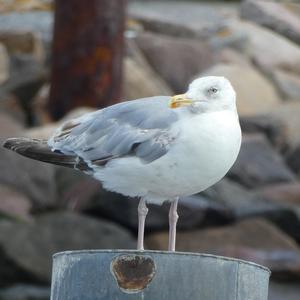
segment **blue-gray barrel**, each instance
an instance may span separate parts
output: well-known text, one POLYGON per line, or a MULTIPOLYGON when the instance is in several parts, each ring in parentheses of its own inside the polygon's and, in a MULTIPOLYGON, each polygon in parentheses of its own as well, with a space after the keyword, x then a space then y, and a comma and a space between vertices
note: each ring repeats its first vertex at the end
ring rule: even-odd
POLYGON ((109 250, 88 250, 86 251, 72 251, 59 253, 54 255, 51 300, 136 300, 140 299, 147 300, 268 300, 268 285, 270 273, 268 269, 253 263, 224 257, 209 255, 190 253, 151 251, 109 250))

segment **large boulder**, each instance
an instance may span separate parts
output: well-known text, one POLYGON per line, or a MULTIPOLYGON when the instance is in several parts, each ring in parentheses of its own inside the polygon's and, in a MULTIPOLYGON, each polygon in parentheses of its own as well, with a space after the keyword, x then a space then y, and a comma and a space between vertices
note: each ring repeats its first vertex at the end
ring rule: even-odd
POLYGON ((36 123, 43 123, 38 126, 27 129, 23 132, 24 136, 32 138, 47 140, 54 134, 56 129, 68 120, 75 119, 88 113, 95 111, 95 109, 90 107, 79 107, 74 109, 69 112, 61 119, 57 122, 50 122, 50 119, 45 107, 36 108, 34 114, 34 119, 36 123), (38 112, 39 116, 36 115, 38 112))
POLYGON ((247 42, 244 49, 245 53, 250 57, 255 64, 259 66, 262 71, 269 74, 271 72, 276 68, 280 68, 292 71, 291 72, 300 74, 300 49, 297 44, 296 44, 284 37, 271 30, 249 22, 243 22, 239 20, 234 20, 229 23, 230 31, 243 33, 247 38, 247 42))
POLYGON ((281 213, 270 215, 270 219, 274 222, 283 230, 299 242, 300 240, 300 185, 298 181, 294 183, 284 183, 267 185, 256 192, 263 198, 271 205, 278 206, 282 209, 281 213))
POLYGON ((186 91, 188 84, 197 74, 205 69, 209 66, 214 63, 215 60, 211 50, 205 43, 193 39, 179 38, 149 33, 144 33, 137 36, 136 41, 138 45, 151 65, 170 86, 175 92, 180 93, 186 91))
MULTIPOLYGON (((43 215, 37 218, 34 223, 0 222, 0 248, 2 252, 2 256, 11 261, 20 268, 35 278, 35 280, 42 282, 50 282, 51 276, 52 255, 57 252, 68 250, 93 249, 126 249, 135 247, 135 241, 127 231, 116 225, 110 222, 68 212, 58 212, 43 215)), ((0 274, 5 275, 4 269, 0 274)))
MULTIPOLYGON (((230 222, 233 218, 232 213, 220 203, 210 201, 206 196, 194 195, 196 196, 184 197, 179 200, 178 211, 179 218, 178 223, 178 229, 187 230, 199 227, 203 225, 218 225, 230 222)), ((137 209, 139 200, 125 197, 116 193, 112 193, 101 190, 101 192, 97 197, 94 197, 93 201, 88 203, 84 209, 88 213, 112 220, 126 227, 136 233, 138 226, 138 213, 137 209), (122 210, 122 214, 118 213, 122 210)), ((152 204, 148 204, 149 214, 147 215, 146 226, 146 232, 148 233, 154 230, 159 230, 168 229, 169 225, 169 220, 168 216, 169 212, 170 204, 166 202, 162 206, 152 204)))
POLYGON ((267 114, 261 114, 253 116, 245 117, 241 117, 240 120, 241 129, 244 134, 255 133, 259 133, 265 135, 274 148, 280 152, 285 152, 288 147, 288 144, 285 124, 280 120, 266 113, 267 114))
POLYGON ((241 185, 227 178, 223 178, 223 179, 205 191, 200 194, 208 198, 212 205, 217 204, 224 207, 235 219, 241 219, 246 218, 252 216, 257 216, 272 217, 284 215, 285 209, 279 204, 271 202, 267 200, 260 194, 255 191, 249 190, 241 185))
MULTIPOLYGON (((10 114, 5 113, 5 112, 4 108, 3 111, 0 112, 0 141, 1 145, 5 138, 21 135, 23 130, 23 126, 9 115, 10 114)), ((1 157, 0 159, 1 161, 1 157)))
POLYGON ((299 298, 300 291, 300 287, 298 282, 284 282, 272 281, 270 282, 269 291, 269 300, 283 300, 281 299, 290 300, 298 300, 299 298))
POLYGON ((300 175, 300 144, 288 154, 286 158, 287 163, 292 170, 298 175, 300 175))
POLYGON ((267 27, 279 33, 300 44, 300 18, 298 17, 286 8, 285 8, 283 4, 273 1, 247 0, 242 1, 241 10, 241 17, 267 27))
POLYGON ((236 6, 217 5, 213 6, 209 4, 181 1, 172 1, 168 2, 164 1, 133 1, 129 6, 129 16, 139 21, 148 30, 169 35, 184 37, 197 37, 203 40, 210 37, 213 34, 224 28, 227 19, 238 15, 238 10, 236 6))
POLYGON ((240 152, 238 156, 237 160, 229 172, 230 177, 244 185, 250 188, 255 188, 272 183, 281 182, 292 182, 296 180, 296 177, 284 162, 283 158, 274 150, 264 136, 258 134, 244 135, 240 152))
POLYGON ((55 175, 57 190, 57 195, 56 207, 69 210, 76 211, 80 211, 84 210, 88 207, 90 207, 91 203, 95 200, 101 199, 102 190, 100 182, 88 175, 87 175, 80 171, 75 170, 68 168, 56 166, 55 171, 55 175))
MULTIPOLYGON (((177 251, 187 251, 214 254, 239 258, 255 262, 261 264, 270 268, 274 277, 295 278, 299 278, 300 272, 300 249, 296 243, 284 233, 269 222, 259 218, 255 218, 242 221, 230 226, 185 232, 179 232, 177 236, 177 251)), ((168 242, 168 235, 165 231, 159 233, 155 233, 147 238, 146 242, 149 248, 154 249, 166 249, 168 242)))
POLYGON ((159 75, 156 76, 153 71, 147 70, 146 66, 140 64, 132 58, 125 58, 124 64, 125 72, 125 78, 124 87, 125 99, 128 100, 148 97, 160 95, 172 95, 171 89, 167 85, 163 80, 159 79, 159 75))
POLYGON ((210 75, 215 76, 224 76, 230 80, 237 94, 237 105, 238 111, 241 116, 250 116, 265 112, 279 105, 280 100, 274 87, 271 82, 255 69, 249 65, 249 66, 229 64, 217 64, 204 72, 200 75, 206 76, 210 75))
POLYGON ((5 45, 10 55, 23 54, 28 54, 34 57, 36 61, 42 62, 45 57, 43 45, 40 36, 36 33, 31 31, 21 30, 0 30, 0 42, 5 45))
POLYGON ((251 217, 262 217, 273 222, 281 229, 296 240, 300 241, 300 223, 298 202, 289 204, 285 199, 292 199, 299 198, 299 188, 296 188, 297 184, 298 183, 276 184, 269 185, 262 189, 250 190, 231 180, 225 178, 204 192, 201 193, 209 199, 211 205, 216 204, 223 206, 225 211, 227 210, 236 220, 242 220, 251 217))
POLYGON ((21 193, 18 192, 8 186, 0 184, 0 215, 7 217, 19 219, 27 220, 31 218, 30 216, 31 204, 30 199, 21 193))
POLYGON ((128 100, 147 97, 161 95, 172 95, 173 92, 163 79, 162 79, 158 73, 156 73, 135 43, 131 41, 132 42, 128 42, 129 54, 125 59, 124 64, 124 89, 125 99, 128 100))
POLYGON ((47 11, 53 8, 53 4, 54 0, 36 0, 22 1, 8 0, 4 0, 6 1, 2 1, 0 8, 0 12, 4 12, 7 13, 12 11, 16 11, 21 12, 42 10, 42 11, 46 10, 47 11))
POLYGON ((289 101, 291 102, 284 103, 280 105, 275 107, 269 112, 271 116, 279 120, 283 123, 286 128, 286 133, 287 139, 289 146, 293 149, 297 147, 300 143, 300 130, 299 132, 300 124, 300 117, 299 119, 300 111, 300 102, 298 101, 289 101))
POLYGON ((54 165, 47 164, 29 159, 21 156, 0 146, 0 183, 10 186, 15 190, 27 196, 32 202, 35 209, 38 209, 48 207, 52 207, 55 203, 56 195, 55 172, 54 165))
POLYGON ((2 85, 2 89, 0 94, 11 93, 16 94, 20 100, 22 100, 25 107, 26 102, 25 101, 29 102, 38 90, 42 84, 48 77, 49 70, 42 64, 36 60, 33 56, 25 54, 19 54, 17 55, 12 55, 10 58, 10 76, 8 80, 2 85))
POLYGON ((0 137, 3 131, 4 134, 9 132, 2 128, 5 127, 5 123, 10 121, 5 121, 3 123, 2 119, 8 118, 12 119, 11 121, 15 121, 16 124, 20 124, 25 125, 27 121, 27 116, 21 104, 15 95, 7 95, 4 97, 0 97, 0 123, 1 121, 0 130, 0 137))
POLYGON ((299 17, 300 17, 300 3, 295 1, 287 0, 285 1, 281 1, 285 8, 287 9, 299 17))
POLYGON ((251 63, 249 57, 240 51, 237 50, 231 47, 224 47, 226 48, 219 50, 221 51, 217 51, 218 60, 220 63, 237 65, 242 66, 248 67, 251 63))
POLYGON ((293 207, 300 218, 300 185, 299 181, 294 183, 284 183, 273 185, 266 186, 261 189, 260 191, 265 197, 288 207, 293 207))
POLYGON ((274 70, 274 72, 272 72, 272 78, 284 100, 296 100, 300 101, 300 75, 295 74, 287 71, 278 69, 279 70, 274 70))
POLYGON ((42 12, 35 11, 30 12, 12 12, 0 15, 0 24, 1 32, 34 32, 41 36, 43 42, 47 44, 49 48, 52 38, 52 32, 54 17, 52 12, 40 11, 42 12))
POLYGON ((0 84, 1 84, 7 80, 9 76, 9 57, 5 47, 1 42, 0 44, 0 84))

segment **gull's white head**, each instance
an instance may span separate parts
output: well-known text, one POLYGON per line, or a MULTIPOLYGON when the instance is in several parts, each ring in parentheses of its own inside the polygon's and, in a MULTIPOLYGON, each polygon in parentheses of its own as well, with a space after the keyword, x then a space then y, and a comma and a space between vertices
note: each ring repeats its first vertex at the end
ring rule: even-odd
POLYGON ((229 109, 230 110, 236 110, 236 94, 230 82, 224 77, 209 76, 207 77, 202 77, 194 80, 189 86, 188 90, 185 94, 181 95, 177 95, 172 98, 170 105, 171 108, 175 108, 184 106, 188 106, 191 111, 195 113, 199 113, 211 111, 216 111, 229 109))

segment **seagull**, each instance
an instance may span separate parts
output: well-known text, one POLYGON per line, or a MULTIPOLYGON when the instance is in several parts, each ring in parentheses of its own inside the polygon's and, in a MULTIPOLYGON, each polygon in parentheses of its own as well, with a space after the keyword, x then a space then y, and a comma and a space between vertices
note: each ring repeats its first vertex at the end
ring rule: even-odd
POLYGON ((89 113, 77 118, 67 121, 58 128, 48 141, 24 138, 10 138, 4 143, 5 147, 25 156, 42 161, 73 168, 87 173, 100 181, 105 189, 131 197, 136 197, 140 199, 138 207, 138 231, 137 250, 144 250, 144 234, 145 222, 148 211, 147 203, 161 204, 166 201, 170 201, 169 220, 169 251, 175 251, 176 231, 176 225, 178 220, 177 207, 179 198, 201 192, 214 184, 224 177, 235 161, 239 153, 241 142, 241 131, 236 106, 236 94, 228 79, 222 77, 209 76, 195 79, 189 86, 186 93, 173 96, 157 96, 123 102, 89 113))

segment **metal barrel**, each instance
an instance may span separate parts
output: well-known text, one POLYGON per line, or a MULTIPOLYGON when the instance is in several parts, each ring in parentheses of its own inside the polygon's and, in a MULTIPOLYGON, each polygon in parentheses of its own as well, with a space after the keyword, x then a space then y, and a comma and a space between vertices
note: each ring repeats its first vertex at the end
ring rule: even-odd
POLYGON ((270 271, 266 268, 253 263, 236 259, 205 254, 174 252, 151 251, 113 250, 86 250, 82 251, 70 251, 54 254, 51 294, 51 300, 122 300, 138 300, 227 300, 268 300, 268 286, 270 271))

